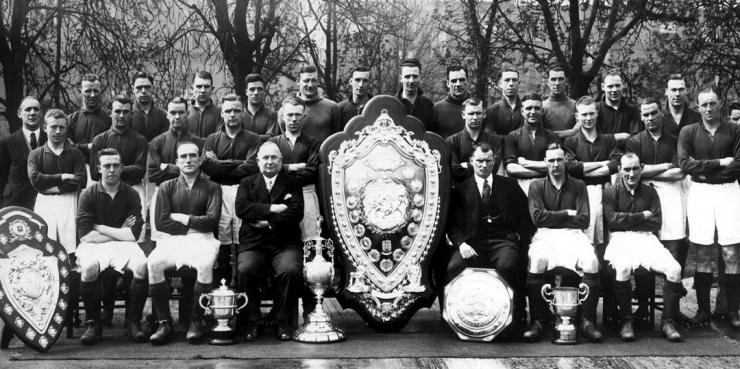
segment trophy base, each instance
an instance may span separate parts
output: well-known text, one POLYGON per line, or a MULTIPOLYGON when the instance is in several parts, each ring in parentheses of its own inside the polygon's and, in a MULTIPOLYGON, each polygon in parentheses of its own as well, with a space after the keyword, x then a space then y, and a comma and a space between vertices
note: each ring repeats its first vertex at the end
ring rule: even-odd
POLYGON ((550 341, 555 344, 564 345, 574 345, 580 343, 575 330, 569 331, 564 332, 555 330, 554 334, 554 338, 550 341))
POLYGON ((226 345, 232 345, 236 343, 235 337, 235 333, 233 330, 225 331, 217 331, 215 330, 211 332, 210 337, 211 337, 208 343, 211 345, 225 346, 226 345))
POLYGON ((315 314, 311 314, 308 321, 294 332, 293 337, 295 341, 307 343, 330 343, 343 341, 345 338, 343 331, 340 329, 335 327, 328 315, 318 316, 315 314))

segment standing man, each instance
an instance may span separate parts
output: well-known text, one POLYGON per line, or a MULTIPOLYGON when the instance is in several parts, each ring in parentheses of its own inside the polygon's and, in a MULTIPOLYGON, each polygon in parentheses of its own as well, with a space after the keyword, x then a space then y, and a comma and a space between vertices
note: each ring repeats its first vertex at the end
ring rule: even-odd
POLYGON ((499 176, 493 173, 494 167, 494 152, 488 144, 484 142, 475 148, 469 162, 474 169, 474 176, 464 181, 453 190, 451 205, 451 221, 448 227, 448 235, 454 250, 447 266, 447 281, 452 280, 467 267, 495 268, 514 290, 515 311, 514 315, 516 324, 526 319, 524 295, 520 295, 524 287, 522 277, 526 269, 521 262, 534 230, 528 211, 527 198, 513 179, 499 176))
POLYGON ((576 117, 579 128, 579 133, 564 140, 563 147, 567 154, 569 174, 584 181, 587 186, 590 218, 587 233, 593 245, 600 245, 604 243, 602 205, 601 201, 603 186, 611 183, 611 175, 617 172, 619 154, 616 141, 613 135, 601 133, 597 130, 598 112, 595 101, 589 96, 585 96, 576 101, 576 117))
POLYGON ((671 74, 668 79, 665 94, 667 101, 667 112, 671 114, 664 114, 662 120, 662 125, 665 132, 675 137, 679 137, 679 131, 686 126, 701 121, 701 114, 688 106, 689 101, 688 92, 685 79, 681 74, 671 74))
MULTIPOLYGON (((306 106, 306 115, 303 127, 305 133, 313 137, 322 142, 332 134, 341 130, 341 119, 339 106, 335 102, 320 96, 318 89, 318 72, 315 66, 311 65, 305 65, 300 71, 298 81, 299 90, 297 97, 303 100, 306 106)), ((285 132, 285 122, 282 120, 283 114, 281 110, 278 114, 278 122, 281 130, 285 132)))
POLYGON ((406 59, 401 62, 400 79, 401 87, 398 91, 396 96, 406 109, 406 114, 415 116, 423 123, 427 131, 438 133, 438 128, 432 118, 432 114, 433 104, 431 100, 423 95, 423 91, 419 88, 420 78, 421 64, 418 59, 406 59))
POLYGON ((244 128, 258 135, 262 141, 264 141, 280 132, 277 126, 277 118, 276 113, 265 105, 265 100, 266 88, 264 79, 261 75, 252 73, 247 75, 245 79, 247 102, 246 112, 243 116, 244 128))
POLYGON ((564 267, 583 275, 582 281, 589 287, 589 294, 582 306, 582 318, 580 327, 582 334, 593 342, 599 342, 602 336, 596 327, 596 310, 600 294, 599 264, 590 241, 583 231, 588 227, 589 213, 588 193, 584 182, 568 175, 566 171, 565 152, 556 144, 551 144, 546 152, 545 160, 548 166, 548 177, 534 180, 529 189, 529 209, 534 225, 538 228, 532 240, 529 250, 529 273, 527 279, 527 290, 529 301, 531 321, 530 329, 524 333, 524 339, 531 342, 537 341, 542 336, 546 312, 545 303, 540 291, 545 282, 544 272, 557 267, 564 267))
POLYGON ((559 143, 559 137, 552 131, 545 129, 542 122, 542 97, 538 94, 534 93, 525 95, 519 103, 521 107, 521 111, 525 124, 505 136, 504 147, 507 174, 516 179, 519 185, 526 194, 533 179, 546 177, 547 173, 547 164, 544 160, 546 149, 551 143, 559 143))
POLYGON ((204 71, 197 71, 192 82, 191 90, 193 97, 187 117, 187 126, 190 131, 199 137, 206 137, 211 133, 215 132, 220 122, 220 107, 214 104, 211 98, 213 90, 213 79, 211 73, 204 71))
POLYGON ((272 274, 276 291, 274 302, 275 317, 277 322, 276 338, 282 341, 290 340, 294 327, 290 326, 297 309, 298 298, 303 287, 302 268, 303 253, 299 223, 303 215, 303 199, 300 187, 291 183, 286 173, 282 170, 282 158, 278 146, 272 142, 266 142, 260 148, 258 154, 258 163, 260 172, 244 179, 240 183, 236 201, 236 211, 242 222, 238 260, 238 287, 240 291, 247 291, 248 303, 245 310, 247 322, 245 339, 250 342, 257 338, 257 326, 260 319, 260 282, 272 274))
POLYGON ((601 87, 604 94, 604 100, 598 103, 598 118, 597 125, 599 132, 613 134, 615 139, 624 147, 623 141, 633 135, 642 131, 644 127, 640 118, 640 113, 637 107, 625 101, 623 94, 624 87, 621 73, 617 70, 612 69, 605 74, 601 87))
POLYGON ((561 66, 554 66, 549 69, 547 83, 551 95, 543 102, 543 125, 545 128, 555 132, 559 137, 564 138, 577 134, 579 131, 575 117, 576 110, 575 105, 575 100, 571 99, 566 93, 567 79, 565 71, 561 66))
POLYGON ((148 72, 137 71, 132 78, 132 81, 135 99, 135 102, 131 116, 131 126, 133 130, 145 137, 148 143, 158 135, 167 131, 169 124, 165 111, 154 105, 153 92, 153 78, 148 72))
POLYGON ((519 74, 516 69, 509 67, 504 67, 501 73, 498 86, 502 94, 501 100, 495 103, 486 109, 486 115, 485 130, 490 133, 494 132, 500 135, 504 136, 517 129, 523 126, 522 104, 518 94, 519 78, 519 74))
POLYGON ((344 128, 350 119, 357 115, 361 115, 365 105, 372 97, 369 91, 371 74, 370 76, 370 69, 364 66, 359 66, 352 70, 349 82, 351 87, 351 93, 347 100, 340 102, 339 105, 342 129, 344 128))
POLYGON ((44 145, 47 139, 46 134, 41 128, 41 121, 42 117, 40 103, 35 97, 28 96, 23 99, 19 108, 18 115, 22 122, 22 128, 7 137, 0 139, 0 207, 15 206, 21 206, 31 210, 34 206, 37 194, 29 181, 28 170, 28 158, 30 151, 44 145))
POLYGON ((191 344, 201 342, 204 334, 203 316, 204 310, 198 302, 201 294, 209 292, 212 281, 213 265, 216 260, 219 248, 219 241, 212 236, 218 228, 221 206, 221 191, 217 184, 201 176, 200 168, 202 159, 197 145, 191 142, 181 142, 177 148, 177 162, 180 172, 177 178, 166 181, 159 186, 156 201, 155 224, 164 235, 157 243, 157 247, 152 251, 148 258, 149 291, 159 324, 157 331, 150 338, 152 345, 162 345, 168 342, 174 333, 169 307, 169 291, 164 274, 166 270, 188 266, 197 270, 197 281, 193 288, 193 307, 186 339, 191 344))
POLYGON ((668 250, 659 241, 653 233, 661 229, 661 202, 656 191, 653 187, 641 182, 643 167, 638 156, 633 153, 627 153, 621 157, 619 169, 621 176, 614 185, 604 190, 604 214, 608 228, 611 232, 611 237, 603 258, 610 262, 616 271, 615 296, 622 323, 619 333, 622 340, 632 342, 635 338, 632 311, 632 286, 629 275, 641 266, 649 270, 664 274, 666 278, 663 288, 664 307, 662 317, 661 329, 663 334, 669 341, 676 342, 682 339, 680 334, 676 328, 674 320, 678 317, 680 299, 685 292, 681 280, 681 267, 668 250))
MULTIPOLYGON (((68 139, 71 139, 75 147, 83 153, 86 162, 90 164, 90 151, 94 137, 110 128, 111 123, 109 114, 102 109, 101 84, 99 77, 94 74, 85 74, 80 82, 82 103, 80 110, 71 114, 67 118, 68 123, 67 132, 68 139)), ((94 182, 90 177, 95 168, 90 168, 89 164, 86 165, 87 175, 87 184, 92 186, 94 182)))
POLYGON ((100 313, 100 287, 98 283, 100 273, 111 268, 122 274, 124 269, 133 272, 133 279, 130 286, 127 314, 126 334, 135 342, 144 342, 146 337, 141 328, 140 322, 147 297, 147 283, 146 278, 147 268, 146 257, 136 241, 142 231, 143 223, 139 194, 133 188, 121 180, 124 165, 118 152, 112 148, 105 148, 95 153, 97 166, 101 178, 97 184, 84 190, 80 197, 77 219, 77 230, 80 241, 76 254, 81 273, 80 292, 85 309, 88 329, 81 337, 81 343, 85 345, 95 344, 102 335, 102 327, 100 313))
POLYGON ((438 132, 444 139, 462 130, 465 126, 465 122, 462 116, 463 108, 463 102, 469 97, 467 71, 463 66, 455 65, 447 68, 447 80, 448 96, 434 104, 432 111, 432 115, 433 125, 437 127, 438 132))
POLYGON ((238 232, 242 221, 236 216, 234 207, 239 181, 243 178, 257 172, 256 154, 261 143, 260 136, 244 129, 242 124, 244 112, 243 104, 235 94, 230 94, 222 98, 221 105, 221 117, 224 123, 220 129, 206 138, 204 149, 204 160, 202 166, 203 172, 221 187, 221 216, 219 220, 218 237, 221 244, 215 268, 215 282, 218 284, 222 278, 230 282, 232 278, 231 259, 231 247, 239 244, 238 232))
POLYGON ((38 193, 33 210, 48 224, 48 237, 59 242, 69 254, 74 254, 77 246, 75 220, 77 213, 77 197, 79 190, 86 187, 87 176, 85 170, 85 160, 83 154, 72 145, 67 142, 67 118, 60 109, 51 109, 46 112, 44 119, 46 132, 48 139, 45 145, 40 146, 30 152, 28 159, 28 176, 31 184, 38 193))
POLYGON ((495 134, 488 134, 483 129, 483 124, 485 117, 485 113, 482 100, 472 97, 465 100, 462 104, 463 110, 460 114, 464 122, 464 128, 453 135, 447 137, 446 141, 452 155, 451 162, 451 168, 452 176, 456 183, 461 183, 473 175, 474 169, 469 163, 470 158, 471 158, 476 147, 485 143, 492 150, 494 158, 493 166, 493 170, 497 171, 502 160, 502 141, 501 137, 495 134))
POLYGON ((286 129, 283 134, 269 139, 278 146, 282 157, 282 169, 296 186, 303 188, 304 215, 301 224, 301 241, 313 240, 320 235, 321 230, 317 228, 316 218, 320 215, 318 198, 316 188, 318 177, 319 154, 320 142, 303 132, 303 127, 305 116, 305 106, 302 100, 295 98, 286 98, 283 103, 282 111, 286 129))
POLYGON ((740 188, 737 183, 740 172, 740 155, 737 148, 740 141, 738 127, 722 120, 718 96, 712 89, 705 89, 698 94, 698 106, 702 121, 687 126, 680 130, 678 146, 678 157, 680 168, 690 176, 692 182, 688 193, 687 204, 688 223, 690 231, 689 240, 696 247, 697 261, 697 271, 694 275, 694 288, 696 289, 698 310, 691 322, 696 325, 706 325, 711 319, 709 297, 713 278, 711 262, 716 229, 717 239, 725 265, 724 275, 728 315, 731 325, 735 328, 740 328, 740 318, 738 314, 738 299, 740 299, 740 266, 737 259, 738 247, 740 243, 740 230, 737 226, 737 221, 740 217, 740 188))

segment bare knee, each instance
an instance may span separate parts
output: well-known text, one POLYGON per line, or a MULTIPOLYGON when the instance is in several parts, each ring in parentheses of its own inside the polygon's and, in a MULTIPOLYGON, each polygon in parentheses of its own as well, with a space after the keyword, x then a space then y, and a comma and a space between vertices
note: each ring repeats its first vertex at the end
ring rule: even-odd
POLYGON ((133 273, 134 277, 138 279, 145 279, 148 273, 148 268, 147 259, 144 257, 134 257, 129 262, 129 268, 133 273))
POLYGON ((614 268, 616 272, 616 280, 621 282, 629 280, 630 276, 632 273, 632 268, 627 266, 614 266, 614 268))
POLYGON ((590 255, 580 261, 581 267, 585 273, 597 273, 599 270, 599 263, 595 255, 590 255))
POLYGON ((85 262, 80 259, 80 271, 81 281, 86 282, 91 282, 97 279, 100 272, 100 267, 97 261, 93 262, 85 262))
POLYGON ((547 258, 540 256, 531 256, 530 259, 530 263, 529 272, 532 273, 537 274, 544 273, 546 270, 548 263, 548 262, 547 258))

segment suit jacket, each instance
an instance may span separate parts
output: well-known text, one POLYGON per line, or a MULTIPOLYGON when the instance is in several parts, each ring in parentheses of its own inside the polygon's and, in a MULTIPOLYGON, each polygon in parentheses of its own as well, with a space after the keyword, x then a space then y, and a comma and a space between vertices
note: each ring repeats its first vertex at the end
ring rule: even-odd
MULTIPOLYGON (((519 245, 520 251, 524 251, 528 246, 535 229, 529 214, 527 197, 514 179, 493 174, 491 186, 492 200, 497 207, 500 215, 507 228, 513 233, 518 234, 519 242, 513 236, 511 240, 519 245)), ((474 177, 471 177, 453 189, 447 233, 454 247, 458 247, 464 242, 470 244, 470 240, 474 239, 478 231, 478 220, 482 217, 481 210, 482 201, 479 200, 481 196, 474 177)))
POLYGON ((281 171, 276 177, 272 190, 268 193, 263 175, 258 173, 242 179, 239 185, 235 202, 236 215, 242 220, 239 236, 240 242, 238 252, 261 248, 268 246, 280 248, 301 247, 301 232, 299 224, 303 216, 304 206, 302 188, 288 179, 285 173, 281 171), (280 214, 269 212, 272 204, 285 204, 288 208, 280 214), (256 228, 249 224, 261 220, 267 220, 270 228, 256 228))
MULTIPOLYGON (((25 139, 22 129, 18 129, 13 134, 0 140, 0 189, 1 199, 0 203, 2 207, 14 205, 33 209, 37 192, 31 185, 28 177, 27 162, 30 151, 25 139)), ((42 128, 39 135, 38 146, 45 144, 47 137, 42 128)))

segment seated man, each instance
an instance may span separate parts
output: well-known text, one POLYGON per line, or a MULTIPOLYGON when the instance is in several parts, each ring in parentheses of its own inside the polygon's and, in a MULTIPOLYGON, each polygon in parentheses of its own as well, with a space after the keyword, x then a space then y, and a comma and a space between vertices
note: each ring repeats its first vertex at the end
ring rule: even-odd
POLYGON ((656 189, 641 182, 642 166, 638 155, 628 152, 621 157, 619 169, 622 176, 613 186, 608 187, 604 190, 603 207, 607 227, 611 232, 611 239, 605 251, 604 259, 610 262, 616 271, 615 296, 623 324, 620 330, 620 337, 625 341, 632 341, 635 337, 633 325, 631 300, 632 290, 630 275, 633 270, 641 266, 666 275, 666 280, 663 288, 664 306, 661 328, 664 336, 670 341, 681 341, 681 336, 674 325, 674 320, 679 309, 679 301, 684 291, 681 281, 681 268, 668 249, 664 247, 653 233, 659 231, 662 223, 661 204, 656 189))
POLYGON ((102 327, 100 320, 100 287, 98 283, 98 275, 110 267, 120 273, 125 269, 132 271, 134 276, 130 288, 126 332, 134 342, 144 342, 146 338, 140 326, 144 305, 147 297, 146 280, 146 257, 136 241, 142 231, 143 222, 139 195, 131 186, 121 181, 123 166, 119 152, 111 148, 96 151, 98 167, 102 179, 96 185, 83 190, 79 203, 77 219, 77 231, 81 242, 76 253, 81 272, 80 292, 85 307, 88 329, 81 337, 81 344, 88 345, 95 344, 102 334, 102 327))
POLYGON ((515 308, 515 320, 518 324, 525 316, 525 302, 523 296, 519 299, 523 286, 518 277, 523 275, 525 267, 520 261, 521 247, 527 245, 534 230, 528 211, 526 196, 513 179, 499 176, 492 173, 494 166, 494 152, 488 144, 484 143, 476 147, 470 159, 470 165, 474 170, 474 176, 454 188, 451 203, 451 217, 448 227, 448 236, 456 250, 452 254, 447 267, 447 281, 452 280, 467 267, 494 268, 514 290, 515 308))
POLYGON ((565 169, 565 153, 558 144, 550 144, 545 154, 548 170, 548 177, 534 180, 529 187, 529 209, 534 224, 538 229, 532 240, 529 251, 530 264, 527 284, 531 321, 530 329, 524 333, 525 340, 536 341, 541 337, 545 318, 545 302, 540 292, 545 282, 544 271, 559 267, 564 267, 574 271, 583 273, 583 281, 589 288, 590 292, 583 304, 581 327, 582 334, 593 342, 599 342, 602 336, 595 326, 597 305, 600 295, 599 263, 589 239, 584 232, 589 226, 589 202, 585 182, 568 176, 565 169))
POLYGON ((190 142, 181 142, 177 148, 177 164, 180 173, 178 177, 166 181, 159 185, 156 201, 155 221, 157 229, 164 233, 157 242, 157 246, 148 257, 149 291, 152 298, 152 305, 159 320, 159 329, 149 338, 153 345, 163 345, 173 336, 173 329, 169 306, 169 292, 164 274, 167 269, 178 269, 186 265, 197 270, 197 281, 193 289, 193 309, 186 338, 189 343, 199 343, 203 337, 203 310, 198 302, 200 294, 209 292, 212 281, 213 265, 217 256, 220 243, 213 235, 218 229, 221 207, 221 190, 219 185, 202 177, 200 169, 202 159, 197 144, 190 142))
POLYGON ((290 340, 293 328, 291 323, 303 285, 302 270, 303 251, 301 247, 301 233, 299 224, 303 216, 303 194, 300 186, 291 182, 282 169, 282 156, 278 147, 273 141, 263 143, 258 152, 257 161, 260 172, 244 179, 240 183, 236 198, 236 213, 242 220, 240 232, 237 262, 238 289, 247 293, 248 303, 245 309, 247 322, 245 339, 250 342, 257 338, 257 323, 261 319, 260 306, 261 298, 259 288, 269 272, 274 274, 274 287, 277 291, 274 303, 275 318, 278 324, 277 338, 283 341, 290 340))

